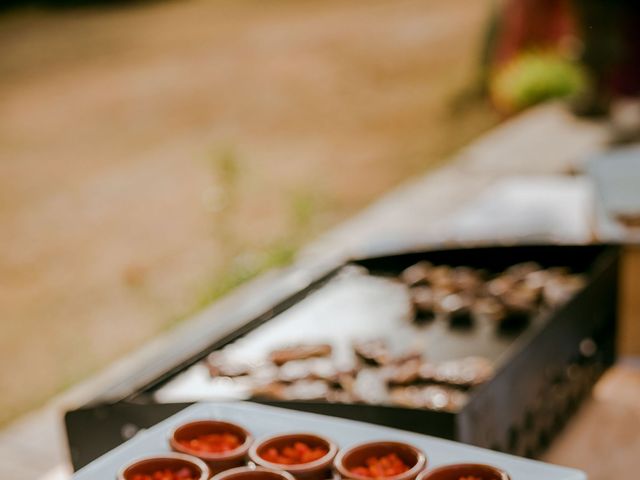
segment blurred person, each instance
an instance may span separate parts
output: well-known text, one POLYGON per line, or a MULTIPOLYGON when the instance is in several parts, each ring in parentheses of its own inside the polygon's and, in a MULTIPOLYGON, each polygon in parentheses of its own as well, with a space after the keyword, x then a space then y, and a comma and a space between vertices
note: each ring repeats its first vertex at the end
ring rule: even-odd
POLYGON ((492 61, 494 67, 499 67, 514 59, 519 53, 529 50, 565 50, 571 46, 576 35, 575 16, 572 7, 572 0, 509 0, 499 17, 497 39, 492 61))
POLYGON ((578 61, 588 74, 590 82, 588 90, 582 93, 573 104, 575 113, 586 115, 603 115, 608 113, 611 103, 616 98, 640 95, 640 3, 626 0, 507 0, 495 19, 493 39, 488 58, 490 75, 511 62, 524 52, 553 52, 566 59, 578 61))
POLYGON ((580 60, 591 75, 593 91, 589 102, 584 105, 584 113, 603 113, 607 112, 613 99, 620 97, 638 96, 640 92, 640 3, 627 0, 574 0, 576 13, 580 27, 580 34, 583 45, 580 60))

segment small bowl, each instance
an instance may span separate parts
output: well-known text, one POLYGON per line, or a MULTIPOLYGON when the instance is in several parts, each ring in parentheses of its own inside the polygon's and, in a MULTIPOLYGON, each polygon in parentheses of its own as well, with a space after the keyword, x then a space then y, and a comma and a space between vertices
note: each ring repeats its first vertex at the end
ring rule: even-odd
POLYGON ((169 439, 170 446, 175 451, 197 457, 205 462, 208 466, 212 476, 222 471, 245 465, 246 456, 249 449, 253 442, 253 437, 249 432, 240 426, 232 423, 222 421, 210 420, 199 420, 190 422, 177 427, 172 433, 169 439), (216 433, 226 433, 224 432, 232 433, 238 436, 243 441, 241 445, 235 449, 228 452, 220 453, 215 453, 205 452, 189 448, 179 443, 179 440, 192 439, 201 435, 216 433))
POLYGON ((418 449, 412 445, 400 442, 388 441, 378 441, 357 445, 339 453, 335 460, 335 467, 341 476, 346 479, 357 480, 372 480, 372 478, 352 473, 350 470, 356 467, 364 465, 367 458, 374 456, 379 457, 393 453, 397 454, 410 468, 408 471, 393 476, 385 477, 385 480, 415 480, 420 473, 426 468, 427 461, 425 455, 418 449))
POLYGON ((210 475, 209 469, 203 461, 197 458, 188 455, 177 453, 166 453, 156 456, 152 456, 139 459, 123 467, 117 475, 117 480, 131 480, 135 474, 151 474, 155 471, 165 469, 178 470, 185 467, 190 469, 197 476, 198 480, 208 480, 210 475))
POLYGON ((260 467, 238 467, 219 473, 212 478, 212 480, 295 480, 295 478, 288 472, 281 470, 276 470, 260 467))
POLYGON ((318 435, 307 433, 292 433, 276 435, 265 439, 256 444, 250 449, 249 454, 250 459, 256 464, 269 469, 283 470, 289 473, 299 480, 323 480, 331 477, 331 470, 334 459, 338 451, 338 447, 331 441, 318 435), (301 441, 313 447, 320 446, 325 447, 328 451, 324 456, 314 461, 300 464, 286 465, 271 462, 262 458, 261 454, 266 450, 273 447, 280 449, 297 441, 301 441))
POLYGON ((475 476, 485 480, 510 480, 510 476, 505 472, 493 466, 481 464, 454 464, 440 467, 421 474, 417 480, 458 480, 462 477, 467 476, 475 476))

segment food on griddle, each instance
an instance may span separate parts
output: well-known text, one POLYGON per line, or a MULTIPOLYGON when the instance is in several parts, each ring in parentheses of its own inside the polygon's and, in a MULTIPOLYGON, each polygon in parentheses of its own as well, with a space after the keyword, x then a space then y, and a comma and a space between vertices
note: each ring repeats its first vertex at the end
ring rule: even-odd
POLYGON ((165 469, 157 470, 150 474, 134 474, 131 478, 131 480, 198 480, 201 476, 192 472, 189 468, 184 467, 177 470, 165 469))
POLYGON ((319 380, 301 380, 288 384, 277 381, 261 385, 255 385, 251 391, 254 397, 278 400, 325 400, 331 389, 327 382, 319 380))
POLYGON ((354 375, 354 370, 351 368, 339 368, 332 358, 313 358, 313 359, 292 361, 285 364, 278 368, 275 380, 285 383, 291 383, 302 380, 321 380, 327 382, 333 387, 340 387, 341 382, 345 380, 345 377, 354 375))
POLYGON ((389 454, 378 457, 371 456, 366 459, 364 465, 353 467, 348 470, 355 475, 371 478, 378 479, 395 476, 403 473, 409 470, 410 466, 405 463, 396 453, 389 453, 389 454))
POLYGON ((389 345, 397 346, 395 332, 389 332, 389 338, 366 338, 365 334, 352 343, 352 354, 338 342, 336 356, 329 344, 312 344, 276 349, 263 361, 252 365, 251 371, 244 365, 231 363, 221 352, 210 355, 206 361, 213 376, 244 377, 236 380, 255 397, 287 401, 297 400, 394 405, 436 410, 457 411, 467 403, 468 390, 488 381, 495 374, 492 362, 485 358, 472 356, 436 363, 425 356, 424 335, 444 333, 439 324, 444 321, 452 328, 470 328, 477 324, 485 331, 483 327, 495 328, 498 332, 510 334, 523 328, 536 316, 565 302, 585 285, 585 276, 572 274, 566 267, 544 268, 533 262, 516 264, 497 274, 468 267, 435 266, 427 262, 421 262, 403 271, 400 278, 407 286, 417 322, 435 321, 438 325, 421 328, 415 338, 419 352, 411 351, 399 355, 389 345))
POLYGON ((494 374, 494 369, 492 364, 488 359, 481 357, 474 356, 442 362, 437 364, 425 363, 421 366, 419 373, 419 377, 422 381, 440 383, 460 387, 471 387, 487 382, 494 374))
MULTIPOLYGON (((414 348, 409 349, 400 355, 391 356, 387 364, 383 368, 388 371, 388 370, 405 363, 414 360, 423 360, 423 354, 418 350, 414 348)), ((421 345, 420 349, 421 351, 423 347, 421 345)))
POLYGON ((409 286, 414 286, 429 283, 428 277, 432 268, 432 264, 428 262, 423 261, 415 264, 409 267, 403 271, 400 275, 400 279, 409 286))
POLYGON ((544 285, 543 292, 543 296, 546 303, 551 306, 557 306, 562 304, 569 300, 572 296, 584 287, 586 283, 584 276, 580 275, 555 275, 544 285))
POLYGON ((430 287, 424 286, 420 286, 411 288, 410 293, 411 299, 416 312, 416 321, 428 321, 435 318, 435 296, 433 291, 430 287))
POLYGON ((467 267, 453 267, 446 265, 435 266, 427 262, 420 262, 403 271, 400 278, 411 287, 409 291, 412 304, 415 311, 415 322, 419 323, 438 318, 448 322, 453 327, 471 327, 476 320, 484 318, 493 323, 499 331, 510 331, 522 329, 544 308, 554 308, 565 302, 585 285, 585 278, 581 275, 571 275, 568 269, 562 267, 544 268, 534 262, 525 262, 511 266, 501 273, 491 276, 486 271, 467 267))
POLYGON ((291 445, 287 445, 279 449, 274 447, 268 448, 259 455, 268 462, 285 465, 294 465, 303 464, 315 461, 325 456, 329 451, 325 446, 311 446, 304 442, 300 441, 294 441, 291 445))
POLYGON ((321 362, 314 362, 311 368, 311 378, 325 381, 333 387, 340 388, 349 378, 353 378, 356 373, 356 368, 340 366, 333 361, 323 361, 321 362))
POLYGON ((349 392, 345 390, 337 389, 331 389, 327 394, 325 400, 330 403, 355 403, 357 399, 349 392))
POLYGON ((387 381, 383 369, 377 368, 370 368, 359 371, 354 381, 352 393, 357 400, 368 404, 383 404, 387 402, 388 394, 387 381))
POLYGON ((389 364, 393 358, 391 353, 385 341, 381 339, 371 339, 373 340, 356 341, 353 345, 354 352, 358 358, 359 358, 367 364, 377 366, 381 366, 389 364))
POLYGON ((529 311, 532 313, 537 309, 539 298, 539 292, 534 289, 530 289, 523 285, 513 288, 501 296, 500 298, 503 304, 509 309, 517 309, 529 311))
POLYGON ((253 367, 250 373, 249 379, 253 382, 257 383, 264 384, 271 382, 277 381, 280 368, 270 363, 264 362, 266 363, 259 364, 253 367))
POLYGON ((462 476, 457 480, 485 480, 481 477, 475 476, 470 476, 466 475, 468 476, 462 476))
POLYGON ((490 360, 478 357, 470 357, 435 364, 424 359, 420 352, 409 351, 399 356, 392 356, 386 343, 379 339, 358 342, 354 346, 354 354, 366 362, 366 367, 339 369, 331 358, 315 358, 288 362, 276 368, 277 374, 272 378, 266 377, 266 381, 253 383, 252 388, 253 397, 281 400, 319 400, 333 402, 360 402, 368 404, 411 404, 423 408, 452 410, 464 404, 466 397, 464 390, 487 381, 494 374, 490 360), (399 387, 416 387, 406 391, 399 387))
POLYGON ((517 277, 511 276, 503 275, 495 278, 486 283, 486 289, 489 295, 499 298, 505 294, 509 291, 515 286, 518 281, 517 277))
POLYGON ((482 287, 484 283, 485 272, 482 270, 473 269, 469 267, 456 267, 452 272, 454 279, 454 284, 457 290, 461 292, 468 292, 476 290, 482 287))
POLYGON ((456 284, 454 276, 454 269, 448 266, 441 265, 436 267, 433 267, 430 273, 429 278, 430 283, 434 289, 447 293, 454 293, 459 290, 456 284))
POLYGON ((437 363, 429 361, 415 359, 388 369, 386 377, 387 383, 390 387, 435 384, 464 390, 479 385, 487 381, 493 376, 494 370, 490 361, 481 357, 468 357, 437 363))
POLYGON ((189 439, 178 439, 177 442, 185 448, 200 452, 213 453, 225 453, 237 449, 244 441, 238 436, 230 432, 225 432, 223 433, 212 433, 200 435, 189 439))
POLYGON ((312 378, 312 365, 310 361, 304 360, 289 361, 283 365, 278 369, 278 373, 276 377, 277 381, 285 383, 291 383, 302 380, 307 380, 312 378))
POLYGON ((295 382, 285 387, 282 393, 284 400, 322 400, 326 398, 330 390, 331 390, 329 386, 326 382, 319 380, 304 380, 295 382))
POLYGON ((279 366, 291 361, 298 360, 303 360, 316 357, 326 357, 331 355, 332 351, 331 345, 327 344, 310 344, 308 345, 299 345, 280 349, 272 351, 270 355, 270 360, 275 364, 279 366))
POLYGON ((501 330, 515 330, 524 328, 538 311, 538 304, 539 294, 534 290, 528 289, 524 287, 515 287, 506 293, 499 299, 504 307, 503 313, 493 319, 501 330))
POLYGON ((414 357, 398 363, 391 367, 390 368, 388 376, 388 383, 392 385, 408 385, 419 381, 420 377, 420 370, 423 364, 422 358, 418 357, 414 357))
POLYGON ((415 358, 388 368, 387 381, 389 385, 398 386, 422 383, 437 383, 462 388, 469 388, 486 382, 494 375, 494 369, 492 364, 487 358, 473 356, 437 363, 415 358))
POLYGON ((553 274, 552 269, 542 269, 540 270, 534 271, 526 274, 522 280, 524 285, 531 289, 541 293, 545 283, 549 277, 553 274))
POLYGON ((439 385, 410 385, 412 386, 395 387, 390 390, 389 397, 391 404, 402 407, 454 412, 458 411, 468 402, 468 395, 466 392, 456 388, 439 385))
POLYGON ((470 302, 458 294, 450 294, 443 298, 438 304, 438 308, 445 316, 451 326, 456 327, 466 327, 471 325, 473 321, 472 314, 470 306, 470 302))
POLYGON ((530 261, 516 264, 508 268, 504 271, 504 275, 512 276, 519 280, 523 279, 529 274, 543 270, 543 267, 536 262, 530 261))
POLYGON ((245 364, 229 361, 223 352, 214 352, 207 356, 206 364, 212 377, 236 377, 248 375, 250 372, 249 366, 245 364))
POLYGON ((352 397, 355 387, 355 382, 358 370, 353 371, 348 373, 342 373, 338 375, 337 380, 337 385, 335 385, 338 391, 343 391, 352 397))
POLYGON ((287 385, 281 382, 274 381, 268 383, 260 384, 256 384, 252 386, 252 397, 256 398, 260 398, 277 400, 281 400, 285 399, 285 390, 287 385))
POLYGON ((494 297, 489 296, 476 299, 473 303, 472 307, 474 315, 489 319, 492 323, 498 324, 506 314, 506 309, 503 303, 494 297))

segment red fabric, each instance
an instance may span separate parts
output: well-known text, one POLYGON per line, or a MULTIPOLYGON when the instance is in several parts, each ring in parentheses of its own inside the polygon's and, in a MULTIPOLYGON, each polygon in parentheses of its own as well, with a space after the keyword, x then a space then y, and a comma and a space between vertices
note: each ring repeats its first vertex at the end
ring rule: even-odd
POLYGON ((496 49, 493 64, 502 65, 523 50, 534 48, 555 48, 559 46, 563 39, 576 34, 576 26, 570 0, 508 0, 498 27, 496 49))

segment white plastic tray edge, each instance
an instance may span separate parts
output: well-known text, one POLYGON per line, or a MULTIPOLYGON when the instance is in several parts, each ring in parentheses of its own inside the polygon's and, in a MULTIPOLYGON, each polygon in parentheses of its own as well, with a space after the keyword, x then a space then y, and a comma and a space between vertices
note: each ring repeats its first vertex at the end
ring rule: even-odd
POLYGON ((356 443, 378 439, 395 439, 407 441, 423 449, 427 455, 430 466, 462 462, 478 462, 492 464, 508 470, 513 480, 587 480, 586 474, 578 470, 513 456, 434 437, 361 422, 261 405, 248 402, 206 402, 193 405, 170 417, 149 429, 141 432, 131 439, 81 469, 73 476, 73 480, 114 480, 116 471, 123 465, 138 457, 170 451, 167 440, 171 431, 180 424, 194 419, 213 418, 227 419, 243 425, 253 432, 257 439, 273 433, 292 431, 312 431, 327 435, 339 443, 340 447, 346 447, 356 443), (254 424, 256 418, 260 419, 254 424))

